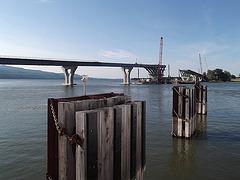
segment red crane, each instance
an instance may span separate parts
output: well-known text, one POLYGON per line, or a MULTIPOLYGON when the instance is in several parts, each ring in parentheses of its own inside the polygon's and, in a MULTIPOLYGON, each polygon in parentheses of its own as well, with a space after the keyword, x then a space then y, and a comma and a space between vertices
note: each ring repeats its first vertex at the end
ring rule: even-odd
POLYGON ((159 58, 158 71, 158 75, 157 73, 158 77, 158 83, 162 82, 162 77, 163 75, 162 70, 163 72, 162 65, 162 60, 163 46, 163 37, 161 37, 160 43, 159 58))

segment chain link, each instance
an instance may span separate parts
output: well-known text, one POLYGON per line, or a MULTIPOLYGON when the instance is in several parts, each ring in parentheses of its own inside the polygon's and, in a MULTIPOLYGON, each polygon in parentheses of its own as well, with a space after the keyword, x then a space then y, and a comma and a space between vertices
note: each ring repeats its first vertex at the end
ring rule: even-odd
POLYGON ((58 122, 58 120, 53 106, 53 102, 51 100, 50 102, 50 106, 52 113, 56 128, 57 132, 61 135, 65 136, 68 140, 72 141, 72 137, 69 136, 63 132, 63 128, 61 128, 58 122))
POLYGON ((53 180, 51 176, 50 175, 46 175, 47 180, 53 180))
MULTIPOLYGON (((81 145, 82 141, 83 143, 83 138, 80 136, 76 134, 71 137, 68 135, 64 133, 64 128, 63 128, 59 125, 55 110, 54 111, 54 106, 52 101, 50 101, 50 107, 53 117, 53 118, 55 125, 57 131, 60 136, 65 136, 70 142, 71 140, 71 144, 74 143, 76 143, 76 145, 81 145), (79 136, 80 140, 78 138, 77 140, 75 135, 77 135, 77 139, 79 136), (73 139, 73 143, 72 141, 73 139)), ((53 180, 51 176, 48 173, 46 176, 47 180, 53 180)))

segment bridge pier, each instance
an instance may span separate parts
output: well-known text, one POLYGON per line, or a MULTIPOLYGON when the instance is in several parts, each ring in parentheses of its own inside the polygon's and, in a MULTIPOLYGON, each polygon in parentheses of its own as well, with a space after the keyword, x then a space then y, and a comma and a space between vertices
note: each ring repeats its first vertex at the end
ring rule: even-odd
POLYGON ((129 85, 130 83, 130 74, 133 68, 134 67, 121 67, 122 70, 124 74, 123 84, 129 85))
POLYGON ((66 86, 70 86, 74 85, 73 81, 74 77, 74 74, 78 66, 62 66, 62 69, 64 73, 65 79, 65 84, 66 86))

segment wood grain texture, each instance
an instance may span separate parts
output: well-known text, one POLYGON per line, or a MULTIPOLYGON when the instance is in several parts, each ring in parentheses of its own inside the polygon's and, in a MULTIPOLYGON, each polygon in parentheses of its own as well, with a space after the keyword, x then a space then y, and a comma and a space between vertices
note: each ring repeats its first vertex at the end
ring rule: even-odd
POLYGON ((84 141, 82 146, 76 145, 76 180, 86 180, 87 178, 87 112, 85 111, 78 111, 80 112, 76 112, 76 133, 83 137, 84 141))
POLYGON ((182 118, 183 114, 183 87, 179 87, 179 93, 180 95, 178 97, 178 135, 177 133, 178 137, 182 137, 183 135, 183 130, 182 132, 183 128, 183 116, 182 118))
POLYGON ((113 164, 114 144, 113 139, 114 141, 114 111, 113 107, 109 107, 101 110, 98 110, 98 143, 98 177, 99 179, 112 180, 113 178, 113 164))
POLYGON ((190 138, 191 136, 191 128, 190 123, 191 125, 190 121, 191 123, 190 112, 191 111, 190 108, 191 108, 190 103, 190 90, 191 89, 187 88, 185 90, 185 136, 186 138, 190 138))
POLYGON ((132 103, 135 103, 137 106, 137 113, 136 136, 136 178, 137 180, 141 180, 142 176, 142 102, 140 101, 137 101, 132 103))
MULTIPOLYGON (((76 176, 75 174, 76 170, 75 161, 75 147, 73 147, 68 139, 64 136, 59 136, 58 140, 59 164, 59 179, 66 180, 74 180, 76 176)), ((70 138, 73 134, 75 125, 75 119, 74 106, 72 103, 64 102, 59 102, 58 105, 58 123, 67 130, 65 132, 70 138)))

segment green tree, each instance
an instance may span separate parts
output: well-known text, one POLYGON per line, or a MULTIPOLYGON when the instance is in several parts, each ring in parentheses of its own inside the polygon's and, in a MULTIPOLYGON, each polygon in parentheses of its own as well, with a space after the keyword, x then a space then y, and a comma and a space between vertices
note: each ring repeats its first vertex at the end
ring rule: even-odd
POLYGON ((208 78, 206 72, 204 72, 203 75, 203 79, 206 81, 208 81, 208 78))
POLYGON ((211 81, 215 79, 214 76, 214 74, 212 70, 208 70, 207 75, 207 79, 211 81))
POLYGON ((230 81, 233 76, 234 75, 229 74, 231 73, 227 71, 223 71, 223 69, 220 69, 218 68, 214 70, 208 70, 207 76, 208 80, 213 81, 230 81))
POLYGON ((231 76, 230 72, 226 71, 225 70, 222 78, 222 81, 230 81, 231 80, 231 76))
POLYGON ((214 72, 215 80, 219 81, 222 80, 222 79, 224 75, 223 70, 222 69, 218 69, 218 68, 213 71, 214 72))
POLYGON ((237 77, 235 75, 231 75, 231 79, 235 79, 237 77))

